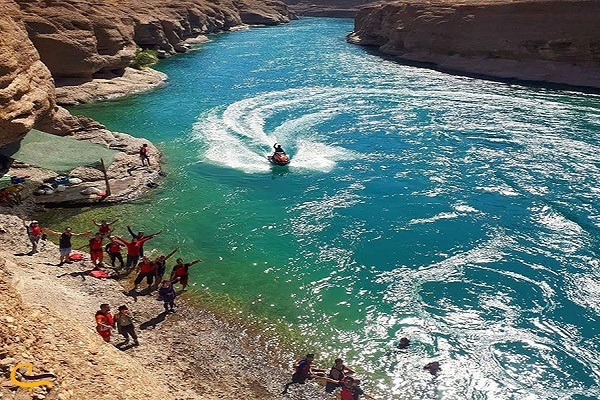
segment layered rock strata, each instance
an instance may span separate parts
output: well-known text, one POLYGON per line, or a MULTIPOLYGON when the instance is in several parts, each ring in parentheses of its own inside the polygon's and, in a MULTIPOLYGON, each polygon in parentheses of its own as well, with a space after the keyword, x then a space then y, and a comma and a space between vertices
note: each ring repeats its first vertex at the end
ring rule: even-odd
MULTIPOLYGON (((55 81, 61 88, 61 97, 68 103, 88 100, 97 83, 86 86, 84 93, 69 97, 65 92, 75 81, 79 86, 96 78, 119 77, 127 78, 127 68, 133 61, 138 47, 160 51, 166 55, 188 50, 184 39, 195 37, 201 34, 221 31, 245 24, 272 25, 288 21, 294 17, 283 3, 273 0, 177 0, 166 2, 162 0, 148 0, 141 2, 137 0, 99 0, 92 2, 85 0, 1 0, 0 8, 0 147, 21 139, 31 127, 61 135, 69 135, 79 132, 91 132, 104 127, 87 119, 72 116, 64 109, 56 105, 55 81)), ((160 76, 148 84, 152 86, 164 78, 160 76)))
POLYGON ((357 14, 360 7, 373 1, 374 0, 283 0, 290 8, 293 11, 299 15, 306 16, 325 17, 354 18, 357 14))
POLYGON ((439 69, 470 74, 479 74, 502 78, 538 81, 596 88, 600 88, 600 2, 592 0, 532 0, 510 1, 475 0, 471 1, 441 0, 412 0, 370 5, 360 11, 355 21, 355 30, 347 38, 352 43, 377 47, 384 53, 396 56, 400 59, 433 64, 439 69))
POLYGON ((23 26, 18 8, 14 2, 0 3, 0 146, 13 142, 21 138, 24 133, 31 129, 38 120, 51 119, 51 114, 55 108, 54 95, 54 87, 49 70, 40 60, 36 49, 28 39, 27 33, 23 26))
POLYGON ((118 73, 130 64, 135 55, 136 48, 161 50, 169 54, 187 51, 185 39, 207 33, 222 31, 244 24, 273 25, 289 21, 292 17, 283 3, 271 0, 179 0, 166 2, 162 0, 147 0, 142 2, 134 0, 115 1, 103 0, 92 2, 84 0, 14 0, 20 7, 24 24, 31 40, 39 52, 41 59, 50 70, 54 78, 92 78, 94 74, 107 72, 118 73))

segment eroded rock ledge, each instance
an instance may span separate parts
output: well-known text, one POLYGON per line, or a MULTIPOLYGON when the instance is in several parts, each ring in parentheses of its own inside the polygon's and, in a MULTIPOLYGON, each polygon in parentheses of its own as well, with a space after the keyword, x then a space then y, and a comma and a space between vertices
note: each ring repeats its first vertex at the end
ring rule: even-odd
MULTIPOLYGON (((103 127, 85 118, 75 117, 57 105, 55 83, 63 88, 61 97, 65 99, 64 88, 76 80, 80 84, 109 76, 122 77, 134 58, 137 48, 160 50, 167 55, 188 50, 185 40, 202 34, 228 30, 239 25, 272 25, 287 22, 294 17, 283 3, 274 0, 146 0, 142 2, 135 0, 98 0, 91 2, 84 0, 1 0, 0 8, 0 146, 12 143, 20 139, 32 128, 60 135, 71 135, 82 132, 92 132, 103 127)), ((64 102, 85 101, 91 96, 83 92, 64 102)), ((85 88, 93 92, 95 83, 85 88)))
POLYGON ((445 0, 411 0, 369 5, 361 9, 355 20, 355 30, 347 38, 352 43, 377 47, 384 53, 396 56, 400 59, 434 64, 437 68, 462 73, 486 75, 499 78, 528 80, 595 88, 600 88, 600 38, 598 34, 600 25, 600 2, 592 0, 527 0, 513 1, 479 0, 467 1, 445 0))

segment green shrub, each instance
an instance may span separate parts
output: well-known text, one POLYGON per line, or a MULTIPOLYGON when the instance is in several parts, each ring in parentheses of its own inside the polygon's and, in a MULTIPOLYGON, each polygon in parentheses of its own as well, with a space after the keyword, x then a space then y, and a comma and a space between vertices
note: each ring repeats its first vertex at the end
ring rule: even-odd
POLYGON ((138 48, 134 57, 130 64, 130 66, 137 69, 141 69, 143 67, 149 66, 158 62, 157 53, 155 50, 145 50, 138 48))

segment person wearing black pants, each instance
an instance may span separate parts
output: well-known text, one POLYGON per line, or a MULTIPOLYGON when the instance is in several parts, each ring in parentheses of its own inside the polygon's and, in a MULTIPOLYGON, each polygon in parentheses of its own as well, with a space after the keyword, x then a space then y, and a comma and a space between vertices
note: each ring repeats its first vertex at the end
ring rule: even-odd
POLYGON ((117 325, 118 331, 125 339, 125 343, 129 343, 129 336, 134 340, 134 345, 137 346, 139 345, 137 334, 136 334, 133 322, 133 318, 128 309, 127 305, 121 305, 118 309, 118 313, 114 314, 114 319, 117 325))

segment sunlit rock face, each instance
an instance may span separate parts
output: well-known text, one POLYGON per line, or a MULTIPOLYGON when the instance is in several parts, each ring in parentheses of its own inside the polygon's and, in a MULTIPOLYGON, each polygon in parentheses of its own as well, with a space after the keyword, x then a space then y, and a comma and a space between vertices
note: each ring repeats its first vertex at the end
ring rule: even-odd
POLYGON ((295 17, 282 2, 274 0, 171 0, 118 0, 0 0, 0 146, 20 140, 31 127, 62 135, 103 128, 89 119, 71 116, 65 109, 56 106, 55 83, 64 80, 89 81, 98 76, 119 76, 135 57, 136 48, 160 50, 166 55, 187 51, 185 40, 202 34, 222 31, 244 24, 273 25, 286 22, 295 17))
POLYGON ((19 10, 16 4, 11 1, 3 1, 0 5, 0 146, 19 140, 32 128, 37 120, 44 118, 48 118, 54 108, 54 87, 49 70, 40 60, 39 54, 29 39, 26 31, 21 22, 19 10))
POLYGON ((321 16, 347 18, 352 18, 357 14, 359 7, 372 2, 372 0, 283 0, 290 8, 293 11, 299 15, 310 16, 321 16))
POLYGON ((376 46, 383 52, 406 60, 431 63, 442 69, 474 74, 480 74, 503 78, 512 78, 600 88, 600 2, 589 0, 526 0, 522 1, 492 0, 455 1, 449 0, 411 0, 369 5, 361 9, 356 18, 354 32, 347 37, 350 42, 363 45, 376 46))
POLYGON ((121 71, 132 62, 137 46, 145 48, 158 49, 171 53, 186 51, 183 40, 200 34, 226 30, 242 24, 252 24, 273 25, 290 21, 293 16, 282 2, 271 0, 225 0, 218 2, 203 0, 177 0, 173 1, 153 0, 140 1, 128 0, 119 1, 101 0, 90 2, 86 0, 13 0, 20 6, 23 21, 31 40, 55 78, 69 77, 92 78, 96 73, 121 71))

